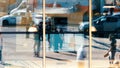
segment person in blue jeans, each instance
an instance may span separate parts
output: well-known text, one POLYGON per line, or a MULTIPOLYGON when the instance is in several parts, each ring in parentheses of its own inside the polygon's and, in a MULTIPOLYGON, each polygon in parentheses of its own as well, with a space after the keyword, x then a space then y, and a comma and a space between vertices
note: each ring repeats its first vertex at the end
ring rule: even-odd
POLYGON ((39 35, 40 34, 36 33, 34 35, 34 41, 35 39, 34 46, 34 56, 39 57, 40 48, 40 44, 39 35))
POLYGON ((34 34, 34 41, 35 39, 34 46, 34 55, 37 57, 39 57, 40 49, 41 44, 40 44, 43 39, 42 36, 43 36, 42 33, 42 23, 38 23, 40 24, 35 26, 37 28, 37 32, 35 33, 34 34))
POLYGON ((55 53, 59 53, 59 49, 62 49, 62 45, 63 41, 62 37, 59 33, 56 27, 55 29, 55 33, 53 34, 51 34, 51 48, 53 45, 53 49, 55 53))
POLYGON ((60 38, 60 37, 56 28, 55 27, 55 32, 56 32, 53 37, 54 41, 53 43, 54 51, 55 53, 59 53, 59 44, 60 40, 59 42, 60 38))

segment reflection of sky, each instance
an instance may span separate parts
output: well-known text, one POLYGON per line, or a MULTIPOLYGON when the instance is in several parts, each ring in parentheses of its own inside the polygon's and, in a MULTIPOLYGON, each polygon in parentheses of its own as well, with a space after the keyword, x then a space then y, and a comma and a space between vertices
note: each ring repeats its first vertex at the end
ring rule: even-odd
MULTIPOLYGON (((80 5, 84 6, 88 6, 89 5, 89 1, 87 0, 46 0, 46 4, 55 4, 53 3, 59 4, 63 7, 61 8, 73 8, 73 6, 79 3, 80 5)), ((38 5, 37 9, 42 9, 42 0, 37 0, 38 2, 37 1, 38 5)), ((96 0, 92 0, 93 2, 93 9, 95 9, 94 1, 96 0)), ((55 10, 54 9, 54 11, 55 11, 55 10)), ((62 11, 63 11, 63 10, 62 9, 62 11)), ((66 12, 67 12, 67 11, 66 10, 66 12)), ((65 12, 64 11, 64 13, 65 13, 65 12)))
POLYGON ((89 5, 89 1, 87 0, 81 0, 79 1, 82 6, 88 6, 89 5))
MULTIPOLYGON (((70 7, 78 3, 79 1, 81 5, 84 6, 88 6, 88 0, 46 0, 46 3, 49 4, 56 2, 56 3, 61 5, 63 7, 70 7)), ((41 5, 42 5, 42 1, 40 0, 38 0, 38 4, 41 5)))

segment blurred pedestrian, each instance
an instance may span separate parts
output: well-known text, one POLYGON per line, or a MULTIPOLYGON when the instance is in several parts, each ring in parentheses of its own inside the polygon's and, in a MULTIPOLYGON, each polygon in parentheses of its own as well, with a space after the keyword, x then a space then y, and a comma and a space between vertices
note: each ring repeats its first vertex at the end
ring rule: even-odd
POLYGON ((110 49, 108 51, 106 55, 108 54, 109 56, 109 63, 112 64, 113 64, 114 60, 115 60, 116 48, 116 44, 117 42, 115 37, 114 34, 110 34, 109 39, 111 41, 110 45, 110 49))
POLYGON ((56 27, 55 29, 55 33, 53 37, 54 41, 53 43, 54 51, 55 53, 59 53, 58 49, 59 51, 59 40, 60 38, 56 27))
POLYGON ((84 60, 86 57, 86 55, 85 46, 83 46, 81 45, 79 49, 77 51, 77 58, 78 64, 78 68, 84 68, 85 64, 84 65, 84 60))
POLYGON ((55 29, 55 34, 52 35, 53 41, 52 39, 53 43, 53 48, 55 53, 59 53, 59 51, 60 47, 62 48, 62 44, 61 43, 63 42, 63 41, 56 27, 55 29), (60 45, 61 44, 61 46, 58 45, 60 45))
POLYGON ((77 55, 76 59, 78 64, 78 68, 85 68, 85 59, 87 55, 85 48, 85 44, 84 46, 85 42, 84 44, 85 41, 84 34, 79 34, 79 41, 80 39, 79 44, 79 48, 77 48, 77 55))
POLYGON ((35 39, 34 46, 34 55, 35 57, 39 57, 40 51, 40 44, 41 46, 40 42, 42 38, 41 39, 41 35, 42 31, 41 33, 40 30, 41 24, 33 26, 37 28, 37 32, 34 33, 34 41, 35 39))
POLYGON ((51 27, 51 22, 47 21, 49 22, 46 22, 46 33, 48 36, 48 41, 49 45, 48 48, 50 49, 51 48, 50 43, 50 39, 51 27))
POLYGON ((60 43, 60 48, 62 51, 63 45, 64 38, 63 29, 61 27, 59 32, 60 32, 59 36, 60 34, 60 40, 59 45, 60 43))

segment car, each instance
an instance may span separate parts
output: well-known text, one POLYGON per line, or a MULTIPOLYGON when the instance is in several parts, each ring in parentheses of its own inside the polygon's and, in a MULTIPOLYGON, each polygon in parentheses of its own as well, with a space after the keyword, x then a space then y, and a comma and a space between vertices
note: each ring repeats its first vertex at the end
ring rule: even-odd
POLYGON ((87 32, 89 29, 89 22, 81 22, 79 26, 79 31, 82 31, 87 32))
POLYGON ((7 15, 0 17, 1 25, 2 26, 8 26, 12 25, 21 24, 22 17, 25 17, 26 13, 25 9, 21 10, 19 10, 15 12, 10 14, 11 15, 7 15))
POLYGON ((120 20, 118 16, 110 16, 112 15, 108 16, 110 15, 106 16, 102 18, 95 22, 94 21, 95 26, 99 26, 96 28, 100 28, 99 30, 97 31, 105 31, 103 32, 107 31, 111 32, 118 31, 120 30, 120 20), (100 27, 102 27, 101 29, 100 27), (98 22, 100 23, 97 23, 98 22))
MULTIPOLYGON (((81 22, 78 29, 79 29, 80 32, 89 32, 89 22, 81 22)), ((95 26, 94 25, 93 23, 91 29, 92 27, 91 31, 93 32, 96 32, 97 31, 95 26)))
POLYGON ((120 19, 120 12, 114 12, 112 16, 118 16, 120 19))
MULTIPOLYGON (((21 9, 19 10, 18 10, 14 12, 10 13, 10 15, 7 15, 0 17, 0 21, 2 22, 1 26, 11 26, 22 25, 26 25, 26 23, 24 22, 23 24, 23 20, 24 21, 26 21, 22 19, 24 18, 25 19, 27 17, 26 12, 27 14, 26 9, 21 9)), ((30 12, 31 16, 30 16, 32 19, 33 24, 34 24, 38 25, 41 21, 42 23, 43 18, 42 14, 37 13, 33 12, 30 12)), ((49 21, 51 21, 51 18, 47 16, 46 17, 46 22, 49 21)))
POLYGON ((100 18, 96 19, 97 20, 93 22, 97 30, 97 33, 102 36, 107 37, 108 37, 110 33, 116 33, 117 36, 120 36, 120 20, 119 16, 120 18, 119 14, 113 13, 113 15, 110 15, 104 16, 100 18))

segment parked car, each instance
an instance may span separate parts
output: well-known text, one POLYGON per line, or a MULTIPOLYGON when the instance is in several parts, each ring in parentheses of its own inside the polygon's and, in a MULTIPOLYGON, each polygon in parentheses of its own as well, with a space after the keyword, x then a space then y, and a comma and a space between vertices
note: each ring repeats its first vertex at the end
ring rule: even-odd
MULTIPOLYGON (((13 12, 9 15, 7 15, 0 17, 1 26, 10 26, 23 25, 27 23, 23 23, 22 24, 23 20, 22 18, 26 18, 27 17, 26 14, 26 12, 27 14, 26 9, 21 9, 23 10, 18 10, 14 12, 13 12)), ((30 16, 32 19, 33 23, 37 25, 41 22, 42 22, 43 18, 42 14, 35 13, 31 13, 31 16, 30 16)), ((51 20, 51 18, 47 16, 46 17, 46 22, 51 20)), ((24 21, 26 22, 25 19, 24 21)))
POLYGON ((24 8, 23 10, 19 10, 15 12, 10 14, 11 15, 7 15, 0 17, 1 26, 7 26, 14 25, 22 23, 21 22, 22 17, 26 15, 26 12, 24 8))
POLYGON ((102 18, 96 22, 93 23, 97 26, 100 26, 96 28, 100 28, 99 30, 98 31, 102 30, 103 31, 111 31, 109 32, 119 31, 120 29, 120 20, 118 16, 106 16, 102 18), (100 22, 97 24, 95 23, 100 22), (101 28, 99 27, 103 27, 101 28))
POLYGON ((112 16, 118 16, 120 20, 120 12, 114 12, 112 16))
POLYGON ((102 36, 106 37, 110 36, 107 34, 113 33, 117 33, 115 34, 119 36, 120 36, 120 16, 120 15, 115 13, 112 15, 102 16, 102 17, 97 19, 97 20, 93 22, 97 30, 98 34, 102 36), (119 34, 119 35, 118 35, 118 34, 119 34))
MULTIPOLYGON (((89 22, 81 22, 79 26, 79 31, 85 32, 89 32, 89 22)), ((97 31, 95 26, 94 25, 93 23, 91 29, 92 27, 91 31, 93 32, 96 32, 97 31)))

